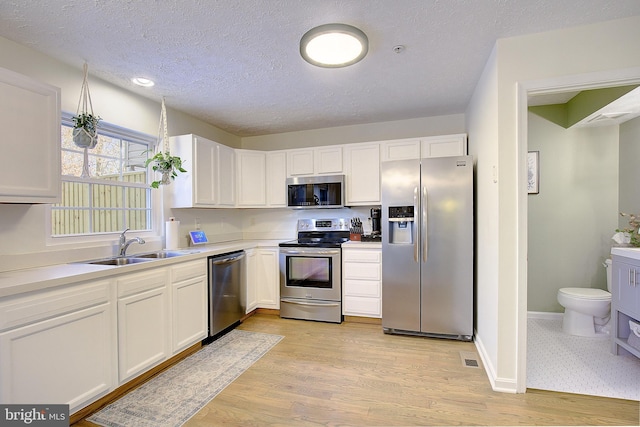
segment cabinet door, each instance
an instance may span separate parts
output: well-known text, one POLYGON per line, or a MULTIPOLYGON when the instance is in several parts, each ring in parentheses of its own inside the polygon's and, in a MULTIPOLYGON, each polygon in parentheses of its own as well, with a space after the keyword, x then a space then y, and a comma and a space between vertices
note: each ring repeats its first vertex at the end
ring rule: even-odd
POLYGON ((216 144, 217 148, 217 161, 215 171, 216 180, 218 185, 217 191, 218 195, 217 205, 224 207, 234 207, 236 203, 236 172, 235 168, 236 162, 235 158, 236 154, 234 149, 221 144, 216 144))
POLYGON ((172 284, 172 354, 176 354, 199 341, 206 338, 208 330, 207 319, 208 319, 207 304, 207 276, 201 276, 192 279, 172 284))
POLYGON ((246 260, 245 267, 246 271, 245 276, 245 304, 246 309, 245 313, 249 313, 257 308, 257 280, 259 272, 258 271, 258 259, 256 250, 252 249, 246 249, 245 252, 246 260))
POLYGON ((2 129, 2 158, 5 159, 0 170, 0 203, 58 203, 61 197, 61 135, 60 90, 17 73, 0 68, 0 129, 2 129))
POLYGON ((216 143, 200 137, 195 137, 192 163, 194 169, 193 173, 194 205, 199 206, 216 205, 218 201, 216 173, 218 163, 217 158, 218 152, 216 143))
POLYGON ((422 144, 421 151, 422 157, 437 157, 460 156, 467 154, 466 134, 456 134, 454 135, 449 135, 432 137, 422 138, 422 144))
POLYGON ((266 205, 266 154, 260 151, 242 150, 237 150, 238 179, 238 205, 244 207, 262 207, 266 205))
POLYGON ((272 207, 282 207, 286 206, 286 197, 287 193, 286 186, 287 169, 285 152, 270 152, 266 154, 266 180, 267 202, 267 206, 272 207))
POLYGON ((384 161, 414 159, 419 159, 420 157, 421 143, 419 139, 410 139, 406 140, 386 141, 381 143, 382 157, 382 161, 384 161))
POLYGON ((352 146, 346 145, 345 150, 346 194, 345 204, 348 206, 380 204, 380 145, 376 143, 374 144, 355 144, 352 146))
POLYGON ((257 301, 258 307, 263 308, 279 309, 280 304, 279 277, 279 250, 276 248, 258 248, 257 253, 258 260, 257 263, 258 267, 257 272, 257 301))
POLYGON ((314 172, 317 174, 341 174, 343 171, 343 164, 342 147, 325 147, 321 148, 316 148, 314 154, 315 165, 314 172))
POLYGON ((123 276, 116 279, 118 298, 118 319, 119 379, 121 384, 165 360, 169 356, 170 338, 170 329, 168 309, 168 296, 167 285, 169 274, 166 268, 123 276))
POLYGON ((69 404, 72 413, 107 393, 113 388, 112 371, 115 367, 112 340, 112 312, 110 303, 105 303, 4 332, 0 334, 0 402, 5 404, 16 403, 62 403, 69 404))
POLYGON ((637 265, 629 263, 614 261, 613 266, 613 275, 612 277, 614 289, 613 297, 615 306, 618 310, 622 310, 628 314, 640 318, 640 263, 637 265))
POLYGON ((287 170, 288 176, 313 175, 314 171, 314 164, 313 149, 301 149, 299 150, 291 150, 287 151, 287 170))

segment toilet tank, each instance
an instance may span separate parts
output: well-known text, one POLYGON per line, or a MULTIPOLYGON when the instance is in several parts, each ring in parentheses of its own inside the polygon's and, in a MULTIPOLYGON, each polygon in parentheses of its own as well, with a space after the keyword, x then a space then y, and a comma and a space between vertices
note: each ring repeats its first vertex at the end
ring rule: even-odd
POLYGON ((612 260, 607 258, 603 264, 603 265, 606 269, 607 287, 607 291, 611 293, 612 279, 612 260))

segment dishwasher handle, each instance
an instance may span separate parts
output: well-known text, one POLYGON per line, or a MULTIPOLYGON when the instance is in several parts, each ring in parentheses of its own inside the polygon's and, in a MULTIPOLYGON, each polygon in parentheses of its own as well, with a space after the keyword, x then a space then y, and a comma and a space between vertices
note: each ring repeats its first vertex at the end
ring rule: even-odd
POLYGON ((218 257, 211 257, 210 260, 211 264, 215 265, 226 264, 242 259, 245 255, 245 251, 240 251, 242 252, 235 253, 228 256, 223 255, 218 257))

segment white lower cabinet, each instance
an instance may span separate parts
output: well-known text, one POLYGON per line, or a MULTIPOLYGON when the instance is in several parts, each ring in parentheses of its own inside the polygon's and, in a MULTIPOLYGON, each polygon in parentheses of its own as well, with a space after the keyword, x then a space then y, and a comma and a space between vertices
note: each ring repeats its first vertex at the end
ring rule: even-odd
POLYGON ((261 308, 276 309, 280 309, 279 264, 279 248, 256 248, 256 267, 255 282, 257 307, 261 308))
POLYGON ((245 314, 249 313, 257 308, 257 282, 256 278, 258 273, 258 264, 257 266, 258 259, 257 254, 255 249, 245 249, 245 286, 244 296, 245 296, 244 306, 246 307, 245 314))
POLYGON ((342 254, 343 315, 381 318, 381 249, 375 248, 347 248, 343 247, 342 254))
POLYGON ((171 284, 172 344, 171 349, 173 355, 187 348, 193 344, 207 337, 208 328, 207 271, 206 260, 198 260, 180 264, 170 267, 171 275, 171 284))
POLYGON ((22 296, 11 297, 0 301, 0 375, 0 402, 4 404, 15 403, 54 403, 69 404, 72 413, 105 395, 115 386, 116 350, 113 324, 115 311, 110 296, 111 280, 99 280, 22 296))
POLYGON ((121 276, 116 279, 117 284, 118 328, 118 361, 119 383, 122 384, 156 365, 166 359, 170 354, 169 314, 168 273, 167 268, 159 268, 143 272, 121 276))

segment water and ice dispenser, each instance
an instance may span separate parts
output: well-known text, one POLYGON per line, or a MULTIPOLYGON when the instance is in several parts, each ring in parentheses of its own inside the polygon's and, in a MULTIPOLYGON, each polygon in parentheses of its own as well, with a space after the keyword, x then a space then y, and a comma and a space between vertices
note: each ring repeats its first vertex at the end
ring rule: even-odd
POLYGON ((388 206, 388 228, 389 244, 413 244, 414 235, 415 220, 414 206, 388 206))

